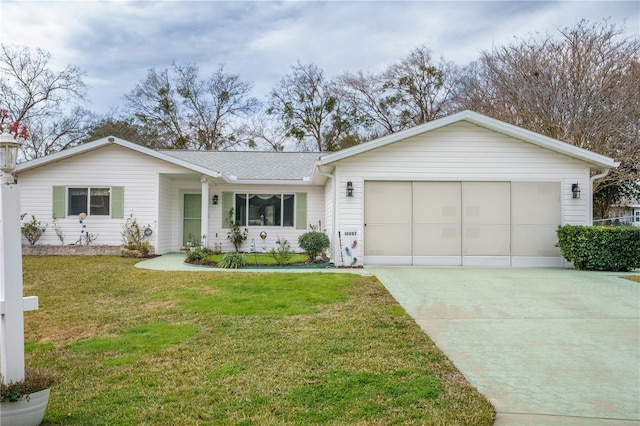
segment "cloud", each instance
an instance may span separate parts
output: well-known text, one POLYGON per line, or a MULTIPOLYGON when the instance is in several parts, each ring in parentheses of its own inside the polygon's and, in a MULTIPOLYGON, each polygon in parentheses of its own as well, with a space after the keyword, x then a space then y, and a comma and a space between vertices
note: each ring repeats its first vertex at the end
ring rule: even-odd
POLYGON ((582 18, 597 21, 610 16, 612 24, 626 22, 629 35, 640 34, 640 3, 629 1, 556 1, 338 1, 326 2, 304 1, 4 1, 0 2, 0 34, 2 42, 43 48, 52 54, 55 66, 75 65, 86 71, 91 107, 105 113, 111 105, 121 104, 121 97, 143 79, 150 68, 164 69, 174 62, 182 64, 195 63, 205 75, 225 63, 225 70, 255 83, 255 95, 263 98, 297 61, 317 64, 329 78, 346 71, 362 71, 378 72, 407 55, 415 47, 423 44, 431 48, 435 56, 442 56, 459 64, 465 64, 477 58, 480 51, 536 32, 551 33, 558 27, 572 26, 582 18))

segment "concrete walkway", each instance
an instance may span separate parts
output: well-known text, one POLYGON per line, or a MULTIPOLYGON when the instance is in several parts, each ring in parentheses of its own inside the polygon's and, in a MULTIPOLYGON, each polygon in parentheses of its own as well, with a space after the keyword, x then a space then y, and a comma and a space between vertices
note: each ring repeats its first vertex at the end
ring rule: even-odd
POLYGON ((390 292, 480 392, 487 396, 497 409, 496 425, 640 425, 640 283, 619 278, 620 274, 588 272, 558 269, 396 268, 366 268, 378 277, 390 292))

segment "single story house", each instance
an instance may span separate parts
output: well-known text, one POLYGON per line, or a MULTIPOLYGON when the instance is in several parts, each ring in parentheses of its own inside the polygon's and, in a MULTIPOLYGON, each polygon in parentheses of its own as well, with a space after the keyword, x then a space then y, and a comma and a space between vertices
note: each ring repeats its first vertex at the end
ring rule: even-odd
MULTIPOLYGON (((619 164, 612 159, 471 111, 465 111, 334 153, 300 152, 219 152, 169 150, 153 150, 112 136, 20 164, 16 172, 22 196, 21 207, 25 222, 33 215, 42 222, 51 224, 53 216, 68 245, 83 231, 98 235, 94 244, 120 245, 123 225, 130 214, 151 230, 149 240, 157 253, 177 252, 191 239, 221 246, 223 251, 234 250, 227 238, 229 209, 250 233, 242 249, 270 250, 279 238, 286 238, 297 251, 297 237, 314 226, 326 232, 332 243, 329 255, 336 265, 418 265, 563 266, 555 233, 558 224, 592 224, 592 183, 619 164), (77 215, 87 214, 81 225, 77 215)), ((50 226, 37 244, 61 244, 50 226)))

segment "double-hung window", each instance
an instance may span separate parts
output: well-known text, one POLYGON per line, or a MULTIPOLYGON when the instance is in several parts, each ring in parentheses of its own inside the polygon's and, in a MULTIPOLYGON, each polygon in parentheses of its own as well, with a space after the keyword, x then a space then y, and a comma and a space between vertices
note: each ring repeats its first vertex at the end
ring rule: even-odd
POLYGON ((110 216, 110 188, 84 188, 68 188, 68 199, 67 214, 70 215, 77 215, 81 213, 97 216, 110 216))
POLYGON ((269 226, 294 227, 294 213, 295 209, 294 204, 295 194, 242 194, 236 193, 235 198, 235 219, 243 226, 269 226))

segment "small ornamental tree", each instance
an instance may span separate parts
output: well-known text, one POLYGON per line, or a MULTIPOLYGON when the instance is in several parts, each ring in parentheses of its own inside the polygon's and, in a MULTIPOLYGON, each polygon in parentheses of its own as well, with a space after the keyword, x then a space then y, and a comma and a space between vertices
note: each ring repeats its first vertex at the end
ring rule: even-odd
POLYGON ((123 226, 121 234, 123 242, 123 247, 127 250, 140 252, 142 256, 148 256, 151 247, 143 228, 137 221, 133 214, 130 214, 123 226))
POLYGON ((233 243, 236 252, 240 252, 240 248, 244 242, 248 237, 248 229, 246 228, 243 229, 240 221, 235 220, 235 212, 232 207, 229 211, 227 219, 226 219, 230 227, 230 229, 227 234, 227 239, 233 243))
POLYGON ((298 241, 299 246, 307 253, 310 262, 314 262, 317 256, 322 255, 330 246, 330 241, 328 237, 325 233, 313 230, 299 236, 298 241))

